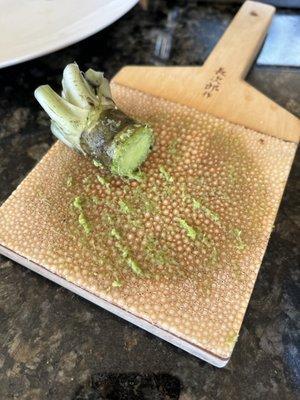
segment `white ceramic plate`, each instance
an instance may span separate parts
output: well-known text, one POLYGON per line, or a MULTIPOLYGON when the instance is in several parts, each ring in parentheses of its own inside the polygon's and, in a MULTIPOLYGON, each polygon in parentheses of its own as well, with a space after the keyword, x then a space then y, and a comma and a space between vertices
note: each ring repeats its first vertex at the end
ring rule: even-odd
POLYGON ((0 0, 0 67, 8 66, 37 57, 70 45, 91 35, 99 31, 115 21, 123 15, 136 4, 138 0, 0 0))

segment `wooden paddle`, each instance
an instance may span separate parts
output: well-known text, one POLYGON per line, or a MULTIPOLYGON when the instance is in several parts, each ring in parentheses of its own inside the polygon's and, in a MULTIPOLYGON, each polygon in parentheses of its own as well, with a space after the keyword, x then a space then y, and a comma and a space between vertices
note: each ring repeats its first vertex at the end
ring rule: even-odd
POLYGON ((206 112, 254 130, 285 140, 298 142, 300 133, 300 120, 244 81, 246 75, 261 47, 275 11, 275 7, 252 1, 246 1, 243 5, 202 67, 194 66, 174 67, 129 66, 122 69, 113 79, 114 83, 138 90, 148 94, 192 107, 202 112, 206 112))

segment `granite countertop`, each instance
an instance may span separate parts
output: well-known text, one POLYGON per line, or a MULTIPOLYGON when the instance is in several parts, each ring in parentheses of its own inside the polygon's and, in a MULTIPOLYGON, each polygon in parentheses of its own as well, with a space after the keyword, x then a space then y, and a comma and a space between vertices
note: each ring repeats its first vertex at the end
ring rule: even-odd
MULTIPOLYGON (((56 399, 152 399, 211 400, 296 399, 300 389, 299 282, 299 191, 300 155, 298 151, 276 221, 275 226, 231 361, 224 369, 217 369, 118 318, 5 258, 0 255, 0 399, 56 399), (115 394, 103 396, 111 390, 115 394)), ((150 64, 157 63, 174 65, 201 64, 228 24, 236 10, 235 6, 213 6, 194 1, 163 1, 152 0, 149 12, 145 12, 137 6, 115 24, 90 38, 68 48, 32 61, 0 70, 0 203, 4 201, 46 152, 54 141, 49 131, 48 120, 33 98, 33 90, 42 83, 48 83, 58 89, 63 67, 75 59, 83 69, 90 67, 103 69, 110 77, 126 64, 150 64), (172 31, 173 43, 170 54, 163 59, 154 54, 155 42, 160 30, 165 28, 167 13, 175 8, 175 24, 172 31)), ((254 66, 247 79, 252 84, 296 115, 300 116, 300 71, 296 68, 282 68, 254 66)))

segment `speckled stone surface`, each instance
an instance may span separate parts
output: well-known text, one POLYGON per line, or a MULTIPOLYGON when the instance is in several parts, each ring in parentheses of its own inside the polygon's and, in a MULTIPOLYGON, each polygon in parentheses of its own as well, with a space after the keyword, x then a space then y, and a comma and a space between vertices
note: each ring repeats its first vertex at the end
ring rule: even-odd
MULTIPOLYGON (((104 311, 18 265, 0 256, 0 399, 88 399, 120 398, 103 396, 103 379, 114 393, 123 393, 123 398, 200 400, 297 399, 300 390, 299 239, 300 212, 299 193, 300 155, 298 151, 271 238, 235 350, 227 367, 219 370, 104 311), (133 381, 135 390, 130 392, 126 386, 126 381, 133 381)), ((0 71, 0 202, 3 202, 48 149, 53 141, 49 131, 47 119, 32 97, 33 88, 43 83, 49 83, 58 88, 61 72, 66 63, 76 60, 84 70, 90 66, 102 68, 110 77, 125 64, 151 64, 161 62, 154 54, 155 41, 160 29, 164 29, 167 13, 178 4, 179 14, 173 34, 173 44, 170 57, 164 64, 201 64, 227 25, 236 8, 225 6, 212 8, 191 0, 186 8, 183 1, 153 1, 148 14, 136 7, 118 22, 104 31, 78 44, 34 61, 0 71)), ((265 67, 254 67, 248 78, 249 82, 295 114, 300 116, 300 72, 296 69, 265 67)))

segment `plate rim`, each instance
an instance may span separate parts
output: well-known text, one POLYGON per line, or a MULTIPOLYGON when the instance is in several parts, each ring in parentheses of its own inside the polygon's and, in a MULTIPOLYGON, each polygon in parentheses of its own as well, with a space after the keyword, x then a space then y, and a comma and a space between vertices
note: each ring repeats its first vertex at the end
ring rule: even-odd
MULTIPOLYGON (((10 58, 6 58, 0 59, 0 69, 19 64, 20 63, 32 60, 40 57, 57 51, 70 46, 83 40, 99 32, 115 22, 123 16, 132 8, 137 4, 139 0, 126 0, 126 2, 123 0, 118 0, 117 7, 119 12, 115 13, 112 18, 107 19, 104 23, 98 25, 92 25, 92 29, 88 29, 82 34, 80 30, 65 40, 54 39, 54 41, 50 41, 49 45, 43 48, 40 44, 37 51, 31 51, 28 53, 25 52, 10 58)), ((115 0, 108 5, 111 7, 115 0)), ((100 12, 101 8, 100 7, 96 15, 100 12)), ((95 18, 95 13, 93 13, 93 18, 95 18)))

